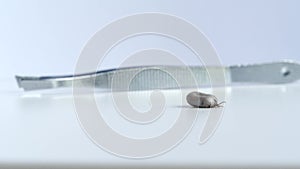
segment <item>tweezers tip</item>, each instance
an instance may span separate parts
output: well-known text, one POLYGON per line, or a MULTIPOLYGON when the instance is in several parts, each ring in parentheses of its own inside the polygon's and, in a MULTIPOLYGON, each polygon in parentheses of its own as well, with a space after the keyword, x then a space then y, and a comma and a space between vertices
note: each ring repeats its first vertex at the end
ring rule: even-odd
POLYGON ((16 75, 15 74, 15 78, 17 82, 19 88, 22 88, 21 81, 22 83, 23 77, 22 76, 16 75))

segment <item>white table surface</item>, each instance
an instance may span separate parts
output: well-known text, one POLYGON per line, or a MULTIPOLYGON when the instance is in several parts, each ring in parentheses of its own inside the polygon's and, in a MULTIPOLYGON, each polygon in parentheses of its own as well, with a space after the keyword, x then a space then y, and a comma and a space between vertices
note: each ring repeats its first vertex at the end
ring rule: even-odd
MULTIPOLYGON (((17 88, 13 79, 1 80, 0 103, 2 110, 0 114, 0 168, 33 168, 37 167, 60 168, 70 168, 117 167, 124 168, 129 167, 144 168, 156 166, 175 168, 199 168, 203 167, 210 168, 300 168, 300 107, 300 88, 300 84, 278 85, 260 85, 228 87, 226 90, 227 94, 225 109, 222 120, 213 137, 205 144, 198 144, 203 125, 208 116, 208 110, 200 111, 196 122, 192 130, 182 143, 170 151, 160 156, 153 158, 138 160, 121 158, 104 151, 93 143, 87 136, 81 128, 74 109, 72 95, 66 93, 60 94, 41 94, 37 92, 25 93, 17 88)), ((115 110, 109 93, 100 93, 96 94, 97 101, 104 111, 103 118, 117 131, 127 135, 144 137, 162 132, 176 119, 180 109, 188 107, 180 105, 176 98, 179 92, 173 89, 165 92, 167 103, 165 113, 157 124, 139 127, 119 117, 115 110)), ((133 97, 132 102, 138 104, 137 109, 149 106, 141 94, 133 97)), ((186 89, 185 94, 193 89, 186 89)))

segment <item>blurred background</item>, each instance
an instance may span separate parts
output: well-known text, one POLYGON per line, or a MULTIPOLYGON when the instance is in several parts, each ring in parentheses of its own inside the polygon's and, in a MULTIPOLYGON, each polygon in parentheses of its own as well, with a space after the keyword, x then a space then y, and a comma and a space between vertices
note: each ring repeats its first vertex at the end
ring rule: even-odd
MULTIPOLYGON (((2 138, 0 142, 0 169, 5 164, 39 163, 76 164, 76 162, 83 164, 126 163, 131 161, 110 155, 95 146, 82 130, 75 115, 72 97, 52 97, 52 95, 23 97, 23 93, 3 94, 6 86, 11 89, 18 89, 14 79, 14 75, 43 75, 72 74, 81 51, 89 39, 98 31, 106 25, 120 18, 135 14, 149 12, 158 12, 172 15, 182 18, 191 23, 204 33, 215 47, 221 62, 225 65, 246 64, 277 61, 286 59, 300 61, 299 47, 300 49, 300 0, 205 0, 153 0, 149 1, 135 0, 75 0, 0 0, 0 101, 2 109, 0 115, 0 132, 2 138), (8 78, 12 83, 3 84, 8 78)), ((299 111, 297 106, 299 97, 299 86, 272 85, 266 86, 242 87, 231 90, 226 105, 226 114, 223 118, 222 124, 212 140, 204 146, 195 146, 203 125, 197 125, 185 142, 164 156, 146 161, 132 161, 142 165, 168 162, 173 165, 180 163, 207 165, 247 166, 253 164, 255 169, 264 166, 269 166, 299 168, 299 144, 300 140, 299 131, 299 111)), ((153 48, 165 49, 173 53, 185 63, 190 65, 198 64, 192 52, 176 41, 163 37, 152 35, 145 35, 131 38, 121 43, 109 52, 100 67, 101 69, 117 67, 130 55, 138 50, 153 48)), ((110 119, 120 126, 120 130, 128 131, 128 125, 124 127, 116 117, 118 112, 109 109, 114 105, 105 96, 98 99, 108 107, 105 111, 110 119)), ((204 124, 209 112, 199 114, 199 120, 197 124, 204 124)), ((153 59, 160 60, 159 56, 153 56, 153 59)), ((180 108, 173 106, 171 110, 180 108)))
MULTIPOLYGON (((193 24, 207 36, 215 47, 219 55, 221 62, 225 65, 254 63, 276 61, 285 59, 300 60, 299 50, 300 28, 300 1, 294 0, 220 0, 203 1, 199 0, 190 1, 158 0, 146 1, 134 0, 86 1, 80 0, 76 1, 68 0, 61 1, 57 0, 32 0, 20 1, 13 0, 7 1, 1 0, 0 5, 0 71, 0 77, 11 77, 17 74, 25 75, 66 74, 73 73, 78 56, 86 43, 95 33, 106 25, 120 18, 137 13, 152 12, 160 12, 177 16, 182 18, 193 24)), ((194 64, 192 53, 187 52, 181 45, 163 37, 155 36, 147 36, 130 39, 108 54, 110 58, 105 60, 101 68, 117 67, 125 57, 137 50, 147 48, 165 48, 174 53, 188 64, 194 64)))

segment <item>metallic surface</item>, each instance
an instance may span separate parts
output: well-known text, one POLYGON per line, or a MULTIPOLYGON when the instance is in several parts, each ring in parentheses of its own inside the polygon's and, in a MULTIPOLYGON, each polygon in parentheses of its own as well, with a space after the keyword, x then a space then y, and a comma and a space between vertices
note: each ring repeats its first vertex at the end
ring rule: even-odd
POLYGON ((216 81, 211 82, 210 76, 215 76, 225 76, 226 84, 239 83, 264 83, 271 84, 290 83, 296 81, 300 78, 300 65, 297 63, 289 61, 285 61, 281 62, 270 63, 224 67, 209 67, 193 66, 189 67, 175 66, 151 66, 131 67, 115 69, 112 69, 77 75, 59 76, 30 77, 22 76, 15 76, 19 87, 24 89, 25 91, 30 90, 49 89, 53 88, 72 87, 73 83, 76 83, 76 86, 87 87, 93 87, 93 84, 96 88, 111 89, 118 91, 125 91, 163 89, 184 88, 204 86, 215 85, 225 85, 216 81), (175 81, 179 79, 185 83, 180 86, 175 81), (198 86, 192 85, 195 79, 198 85, 198 86))

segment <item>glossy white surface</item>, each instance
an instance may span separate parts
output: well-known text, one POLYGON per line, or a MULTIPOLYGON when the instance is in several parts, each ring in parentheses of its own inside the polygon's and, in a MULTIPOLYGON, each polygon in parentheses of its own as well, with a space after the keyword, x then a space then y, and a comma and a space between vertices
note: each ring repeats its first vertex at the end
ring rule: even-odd
MULTIPOLYGON (((104 151, 95 145, 82 130, 77 119, 73 104, 72 95, 60 93, 55 94, 46 92, 42 95, 36 92, 26 93, 17 90, 9 92, 2 91, 0 97, 0 103, 2 110, 0 114, 0 168, 7 167, 14 167, 51 166, 65 167, 92 166, 106 167, 111 166, 137 166, 141 167, 158 166, 176 167, 181 166, 222 168, 227 167, 259 167, 277 167, 281 168, 300 167, 300 150, 299 146, 300 138, 299 127, 300 112, 298 106, 299 102, 300 88, 299 84, 284 85, 243 86, 228 88, 224 114, 221 122, 213 137, 205 144, 199 145, 198 140, 209 112, 205 110, 200 111, 196 122, 191 132, 181 144, 165 154, 154 158, 139 160, 126 159, 115 156, 104 151)), ((143 137, 154 136, 168 128, 177 117, 180 108, 191 109, 184 104, 183 108, 177 98, 180 92, 172 90, 164 92, 167 103, 165 114, 159 119, 158 123, 144 126, 133 124, 119 117, 117 113, 113 108, 113 103, 108 92, 95 95, 103 113, 104 118, 115 130, 128 136, 143 137)), ((133 106, 138 104, 137 109, 144 109, 150 106, 144 99, 146 92, 131 96, 133 106)), ((12 82, 7 88, 15 88, 12 82)), ((193 91, 191 89, 183 92, 193 91)))

